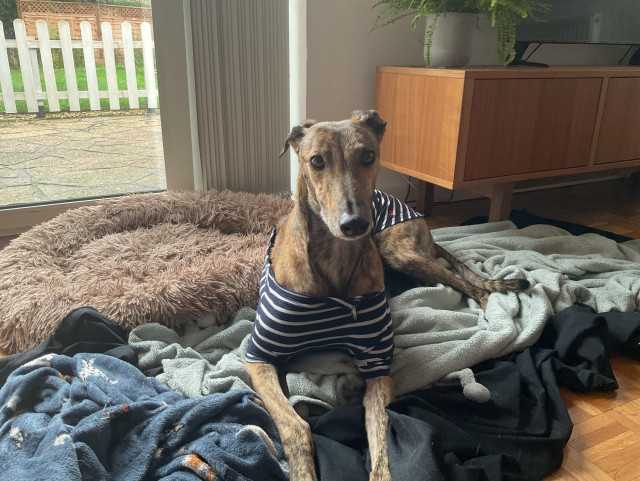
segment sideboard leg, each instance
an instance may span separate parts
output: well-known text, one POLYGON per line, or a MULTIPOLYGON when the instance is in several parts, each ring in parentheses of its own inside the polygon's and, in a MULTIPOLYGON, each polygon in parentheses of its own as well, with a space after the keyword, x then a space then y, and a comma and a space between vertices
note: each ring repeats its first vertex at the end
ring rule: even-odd
POLYGON ((508 220, 511 209, 511 206, 514 183, 504 183, 502 184, 496 184, 491 187, 490 203, 489 222, 493 222, 505 220, 508 220))
POLYGON ((419 180, 418 184, 417 211, 427 216, 431 216, 433 210, 434 188, 434 184, 425 181, 419 180))

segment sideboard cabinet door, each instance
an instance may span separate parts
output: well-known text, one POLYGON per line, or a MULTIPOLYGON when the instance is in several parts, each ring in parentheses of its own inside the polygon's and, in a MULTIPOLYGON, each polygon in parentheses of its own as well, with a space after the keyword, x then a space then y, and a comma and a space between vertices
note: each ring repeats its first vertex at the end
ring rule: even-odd
POLYGON ((640 159, 640 78, 610 78, 608 83, 600 131, 594 163, 599 164, 629 160, 640 159))
POLYGON ((477 79, 474 84, 464 175, 466 181, 583 166, 587 165, 592 146, 598 105, 602 84, 602 78, 574 78, 520 79, 477 79))

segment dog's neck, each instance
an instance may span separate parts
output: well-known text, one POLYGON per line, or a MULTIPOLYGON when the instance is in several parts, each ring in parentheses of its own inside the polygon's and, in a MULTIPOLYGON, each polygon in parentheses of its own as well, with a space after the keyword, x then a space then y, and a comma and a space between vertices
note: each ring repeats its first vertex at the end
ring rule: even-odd
POLYGON ((382 289, 383 285, 381 261, 370 235, 351 241, 340 239, 331 234, 326 224, 310 205, 309 193, 305 182, 298 180, 294 209, 279 228, 275 246, 272 250, 271 259, 277 281, 282 285, 293 290, 313 295, 345 298, 354 297, 382 289))
POLYGON ((308 233, 307 252, 310 268, 320 279, 324 280, 328 291, 324 294, 335 297, 347 297, 349 288, 353 282, 353 278, 359 264, 360 259, 371 242, 369 236, 358 240, 348 241, 335 237, 330 231, 320 216, 309 209, 306 216, 308 233))

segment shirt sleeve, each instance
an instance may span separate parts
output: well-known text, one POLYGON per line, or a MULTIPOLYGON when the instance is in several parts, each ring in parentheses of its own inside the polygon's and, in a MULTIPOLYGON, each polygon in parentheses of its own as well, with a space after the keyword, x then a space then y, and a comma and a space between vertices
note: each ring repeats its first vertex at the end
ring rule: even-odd
POLYGON ((423 217, 423 214, 418 213, 408 205, 398 200, 398 199, 383 192, 376 190, 372 201, 374 216, 374 224, 373 235, 388 227, 401 222, 419 217, 423 217))

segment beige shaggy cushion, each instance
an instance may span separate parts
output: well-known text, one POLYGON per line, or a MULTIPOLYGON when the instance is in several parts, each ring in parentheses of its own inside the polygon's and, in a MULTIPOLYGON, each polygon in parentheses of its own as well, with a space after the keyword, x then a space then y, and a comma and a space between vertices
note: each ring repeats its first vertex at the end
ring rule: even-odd
POLYGON ((88 304, 128 329, 144 323, 157 322, 173 327, 206 314, 213 314, 222 322, 228 320, 243 305, 257 305, 259 279, 270 230, 291 208, 292 202, 273 196, 210 191, 136 195, 101 201, 98 205, 73 209, 24 233, 0 252, 0 348, 10 353, 23 351, 36 345, 51 335, 59 322, 70 310, 88 304))

